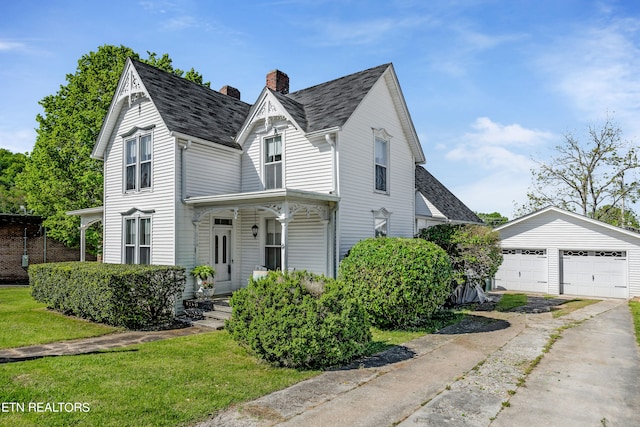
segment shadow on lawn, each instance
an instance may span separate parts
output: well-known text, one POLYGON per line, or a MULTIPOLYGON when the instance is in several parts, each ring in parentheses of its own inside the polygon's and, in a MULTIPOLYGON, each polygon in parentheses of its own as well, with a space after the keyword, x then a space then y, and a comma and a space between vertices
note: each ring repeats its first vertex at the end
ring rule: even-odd
POLYGON ((28 361, 46 358, 53 358, 63 356, 78 356, 96 354, 100 354, 131 352, 137 352, 139 349, 125 349, 117 348, 119 349, 107 350, 98 350, 85 352, 81 353, 63 354, 35 354, 31 355, 27 354, 22 355, 13 357, 0 357, 0 364, 12 363, 28 361))

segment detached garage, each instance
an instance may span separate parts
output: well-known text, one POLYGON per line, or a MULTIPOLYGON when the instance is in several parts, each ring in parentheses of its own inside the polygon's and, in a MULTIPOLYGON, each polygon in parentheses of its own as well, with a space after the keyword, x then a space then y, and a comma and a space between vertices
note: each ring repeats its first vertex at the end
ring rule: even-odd
POLYGON ((511 290, 596 297, 628 298, 640 295, 640 234, 617 227, 554 207, 548 207, 495 228, 500 234, 503 251, 503 262, 495 277, 495 287, 511 290))

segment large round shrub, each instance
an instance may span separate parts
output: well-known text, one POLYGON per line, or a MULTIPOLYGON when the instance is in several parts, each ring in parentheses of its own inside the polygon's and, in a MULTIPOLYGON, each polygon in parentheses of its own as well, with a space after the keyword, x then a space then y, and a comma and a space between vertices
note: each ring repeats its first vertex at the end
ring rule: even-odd
POLYGON ((233 311, 231 319, 227 321, 226 327, 233 338, 242 345, 247 347, 263 360, 282 366, 312 368, 341 364, 363 354, 371 338, 366 312, 345 285, 339 281, 305 272, 282 273, 271 272, 264 278, 250 281, 247 288, 235 292, 230 300, 233 311))
POLYGON ((339 270, 339 276, 348 286, 352 287, 357 297, 363 304, 369 315, 372 324, 381 328, 388 329, 418 326, 440 308, 445 302, 451 291, 450 284, 452 276, 452 267, 448 256, 445 251, 435 244, 421 239, 395 238, 372 238, 361 241, 351 248, 348 256, 342 260, 339 270))

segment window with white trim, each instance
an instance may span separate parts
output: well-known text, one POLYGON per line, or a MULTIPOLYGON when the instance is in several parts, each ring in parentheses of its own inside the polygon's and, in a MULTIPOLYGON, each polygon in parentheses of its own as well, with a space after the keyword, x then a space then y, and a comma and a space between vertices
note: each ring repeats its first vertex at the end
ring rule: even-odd
POLYGON ((139 134, 125 140, 125 191, 129 192, 134 191, 138 191, 151 188, 152 178, 151 180, 152 166, 152 138, 150 132, 145 134, 139 134))
POLYGON ((265 224, 266 233, 265 248, 265 266, 270 270, 281 270, 281 226, 276 219, 266 219, 265 224))
POLYGON ((125 264, 151 264, 151 217, 136 216, 132 217, 124 218, 124 258, 123 260, 125 264))
POLYGON ((282 188, 282 139, 281 135, 276 135, 272 137, 265 138, 264 143, 264 151, 265 155, 264 160, 264 183, 265 189, 273 189, 282 188))
POLYGON ((389 193, 389 143, 390 137, 383 128, 382 130, 374 130, 374 187, 376 192, 389 193))
POLYGON ((373 211, 374 223, 374 237, 387 237, 389 232, 389 221, 390 213, 384 208, 382 208, 377 211, 373 211))

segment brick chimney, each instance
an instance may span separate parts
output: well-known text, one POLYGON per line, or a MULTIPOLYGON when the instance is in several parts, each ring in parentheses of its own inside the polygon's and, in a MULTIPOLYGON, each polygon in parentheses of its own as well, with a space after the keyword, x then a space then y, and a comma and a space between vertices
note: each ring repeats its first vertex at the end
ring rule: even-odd
POLYGON ((266 77, 266 85, 269 89, 285 94, 289 94, 289 77, 284 73, 277 69, 268 73, 266 77))
POLYGON ((239 90, 231 86, 225 85, 218 91, 221 93, 225 95, 230 96, 234 98, 239 100, 241 99, 241 95, 239 90))

